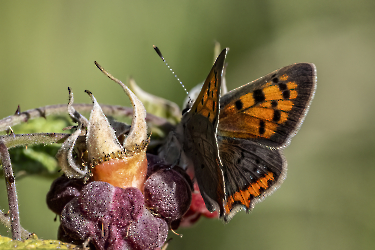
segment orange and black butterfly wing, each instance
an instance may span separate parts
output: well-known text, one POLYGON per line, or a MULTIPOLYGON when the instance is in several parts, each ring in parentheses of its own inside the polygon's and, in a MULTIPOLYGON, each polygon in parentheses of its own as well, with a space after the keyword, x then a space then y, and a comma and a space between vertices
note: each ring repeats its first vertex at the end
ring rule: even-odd
POLYGON ((287 164, 282 154, 281 150, 273 150, 253 141, 244 139, 237 139, 226 137, 219 137, 219 148, 221 160, 224 167, 223 172, 225 181, 226 193, 226 200, 224 206, 224 212, 222 217, 226 223, 239 211, 244 208, 248 211, 252 209, 256 203, 260 201, 269 195, 281 185, 286 176, 287 164))
POLYGON ((223 211, 223 202, 225 198, 224 189, 224 183, 218 149, 216 136, 219 111, 220 89, 222 79, 223 67, 227 49, 224 49, 216 60, 204 84, 198 97, 195 101, 192 107, 183 117, 180 124, 183 128, 183 151, 191 160, 194 166, 195 177, 198 183, 199 188, 207 208, 211 212, 217 210, 223 211))
POLYGON ((298 63, 282 68, 226 94, 220 100, 220 121, 218 131, 219 135, 229 137, 233 137, 253 140, 267 146, 278 148, 287 146, 290 142, 291 138, 296 134, 306 115, 315 92, 316 84, 316 72, 314 64, 304 63, 298 63))
POLYGON ((219 119, 218 136, 220 156, 222 161, 226 190, 226 200, 224 204, 225 209, 223 218, 227 221, 241 208, 252 209, 255 203, 259 201, 280 186, 286 175, 286 168, 287 164, 279 148, 287 146, 291 139, 295 135, 303 121, 308 110, 316 88, 316 70, 313 64, 301 63, 285 67, 271 73, 253 82, 232 91, 223 96, 220 100, 221 109, 219 119))

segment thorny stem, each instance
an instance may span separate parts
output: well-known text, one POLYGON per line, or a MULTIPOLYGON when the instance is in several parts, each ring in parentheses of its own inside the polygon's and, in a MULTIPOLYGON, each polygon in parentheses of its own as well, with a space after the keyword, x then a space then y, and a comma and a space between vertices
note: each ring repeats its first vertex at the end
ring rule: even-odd
MULTIPOLYGON (((52 105, 30 110, 13 115, 0 120, 0 131, 4 131, 10 127, 29 120, 35 118, 46 117, 50 115, 67 114, 67 104, 61 104, 59 105, 52 105)), ((100 104, 101 108, 106 115, 115 116, 131 116, 133 112, 133 109, 129 107, 118 106, 112 105, 104 105, 100 104)), ((174 129, 174 126, 165 119, 156 116, 151 114, 147 114, 146 118, 146 122, 150 122, 159 127, 164 131, 168 132, 174 129)), ((90 112, 92 108, 92 104, 73 104, 73 107, 79 112, 90 112)))
POLYGON ((41 144, 62 143, 67 138, 71 135, 70 134, 62 133, 37 133, 33 134, 14 134, 2 136, 0 136, 0 140, 4 143, 7 148, 12 148, 18 146, 20 146, 41 144))
POLYGON ((5 136, 0 136, 0 154, 4 172, 5 179, 6 181, 9 209, 10 218, 1 211, 0 212, 0 222, 6 226, 11 228, 13 240, 21 240, 21 236, 24 240, 29 237, 30 233, 21 227, 20 222, 19 216, 18 201, 15 182, 10 158, 8 148, 24 145, 37 144, 45 144, 59 142, 66 139, 71 134, 55 133, 41 133, 39 134, 33 134, 17 135, 13 134, 5 136))
MULTIPOLYGON (((5 226, 9 228, 11 227, 11 223, 10 220, 9 215, 5 214, 4 212, 0 210, 0 223, 1 223, 5 226)), ((22 227, 22 226, 20 227, 21 231, 21 237, 23 240, 29 238, 32 234, 22 227)))
POLYGON ((9 152, 4 142, 0 140, 0 153, 3 166, 7 189, 8 201, 10 213, 10 220, 11 224, 12 238, 14 240, 21 240, 21 229, 19 215, 18 201, 16 189, 15 180, 13 173, 9 152))

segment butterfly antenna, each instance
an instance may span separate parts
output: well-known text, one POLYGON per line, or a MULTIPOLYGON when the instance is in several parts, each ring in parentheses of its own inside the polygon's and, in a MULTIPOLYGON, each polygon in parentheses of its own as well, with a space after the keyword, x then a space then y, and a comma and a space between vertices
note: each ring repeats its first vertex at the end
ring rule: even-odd
POLYGON ((173 70, 166 61, 163 56, 160 50, 157 46, 153 45, 153 47, 156 52, 160 58, 161 58, 168 68, 172 73, 177 80, 178 80, 180 84, 183 88, 187 95, 189 95, 189 94, 181 80, 180 80, 173 70))

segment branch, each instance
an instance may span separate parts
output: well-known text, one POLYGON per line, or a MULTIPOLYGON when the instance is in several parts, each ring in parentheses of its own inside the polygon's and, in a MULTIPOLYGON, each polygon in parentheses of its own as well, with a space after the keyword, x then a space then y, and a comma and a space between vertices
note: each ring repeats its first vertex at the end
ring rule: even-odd
POLYGON ((42 144, 63 143, 67 137, 68 138, 71 134, 61 133, 37 133, 33 134, 13 134, 2 136, 0 136, 0 140, 7 148, 11 148, 19 146, 42 144))
MULTIPOLYGON (((0 120, 0 131, 5 131, 10 127, 29 120, 42 117, 46 118, 47 116, 54 115, 68 114, 67 105, 65 104, 61 104, 59 105, 55 105, 47 106, 35 109, 28 110, 24 112, 18 113, 0 120)), ((103 111, 106 115, 115 116, 131 116, 133 112, 132 108, 120 106, 110 105, 100 105, 103 111)), ((169 131, 173 130, 174 126, 165 119, 156 116, 148 113, 146 117, 146 122, 149 122, 159 127, 165 131, 169 131)), ((79 112, 90 112, 92 109, 92 104, 73 104, 73 107, 79 112)))
POLYGON ((16 189, 15 180, 13 173, 9 152, 4 142, 0 140, 0 153, 3 166, 4 174, 6 182, 8 199, 10 218, 12 237, 13 240, 21 240, 21 229, 19 215, 18 201, 16 189))
MULTIPOLYGON (((9 228, 11 227, 10 219, 9 216, 2 211, 0 209, 0 223, 1 223, 5 226, 9 228)), ((24 240, 30 237, 32 234, 25 229, 21 226, 20 227, 21 235, 21 239, 24 240)))

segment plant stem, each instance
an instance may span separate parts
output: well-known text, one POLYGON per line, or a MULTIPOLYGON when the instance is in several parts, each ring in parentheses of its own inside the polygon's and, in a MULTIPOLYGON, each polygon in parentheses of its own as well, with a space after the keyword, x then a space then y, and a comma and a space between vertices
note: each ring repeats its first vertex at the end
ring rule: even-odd
POLYGON ((60 143, 64 142, 66 138, 67 138, 71 135, 70 134, 64 133, 36 133, 32 134, 14 134, 2 136, 0 136, 0 141, 1 141, 5 144, 7 148, 11 148, 19 146, 32 145, 43 144, 60 143))
MULTIPOLYGON (((4 213, 4 212, 0 210, 0 222, 5 226, 9 228, 11 228, 11 223, 9 217, 10 216, 4 213)), ((21 239, 24 240, 28 239, 32 234, 22 227, 22 226, 20 227, 21 231, 21 239)))
POLYGON ((19 214, 18 201, 16 189, 15 180, 13 173, 10 157, 8 149, 3 141, 0 141, 0 153, 6 182, 8 199, 10 218, 12 237, 13 240, 21 240, 21 230, 19 214))
MULTIPOLYGON (((28 110, 19 114, 12 115, 7 117, 0 120, 0 131, 4 131, 10 127, 29 120, 35 118, 46 117, 50 115, 68 114, 67 105, 65 104, 61 104, 59 105, 55 105, 47 106, 35 109, 28 110)), ((101 108, 106 115, 115 116, 131 116, 133 112, 133 109, 129 107, 118 106, 114 105, 104 105, 100 104, 101 108)), ((148 113, 147 112, 146 121, 151 123, 159 127, 163 130, 168 132, 174 129, 174 126, 165 119, 156 116, 148 113)), ((92 108, 92 104, 73 104, 73 107, 79 112, 90 112, 92 108)))

